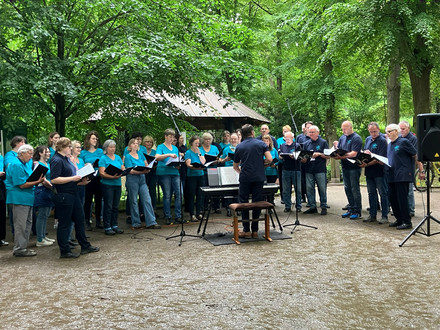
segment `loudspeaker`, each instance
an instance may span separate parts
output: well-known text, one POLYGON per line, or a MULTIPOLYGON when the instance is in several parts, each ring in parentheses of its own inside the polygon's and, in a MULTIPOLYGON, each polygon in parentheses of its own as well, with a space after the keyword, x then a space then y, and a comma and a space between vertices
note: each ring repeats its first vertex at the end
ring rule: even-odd
POLYGON ((429 161, 431 162, 436 161, 440 161, 440 114, 434 113, 436 114, 421 114, 417 115, 417 127, 418 149, 418 161, 429 161))

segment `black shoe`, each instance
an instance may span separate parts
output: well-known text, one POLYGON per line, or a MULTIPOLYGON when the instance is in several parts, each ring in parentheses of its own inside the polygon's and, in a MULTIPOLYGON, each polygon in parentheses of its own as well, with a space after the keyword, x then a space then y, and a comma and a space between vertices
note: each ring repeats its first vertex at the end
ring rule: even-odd
POLYGON ((232 215, 232 213, 230 209, 227 209, 227 217, 231 217, 232 215))
POLYGON ((396 229, 401 230, 407 229, 411 229, 412 228, 412 224, 410 223, 406 223, 404 224, 403 224, 399 226, 396 227, 396 229))
POLYGON ((166 218, 166 224, 168 225, 172 225, 173 223, 172 219, 170 218, 166 218))
POLYGON ((157 224, 152 225, 145 228, 147 229, 161 229, 161 226, 157 224))
POLYGON ((311 206, 308 202, 306 205, 307 208, 310 208, 311 206))
POLYGON ((396 221, 391 223, 390 222, 389 227, 397 227, 401 225, 396 221))
POLYGON ((317 213, 317 208, 310 208, 302 213, 306 214, 312 214, 317 213))
POLYGON ((327 215, 327 208, 324 208, 322 209, 320 214, 323 215, 327 215))
POLYGON ((376 222, 377 220, 377 218, 375 217, 369 216, 368 218, 363 220, 363 222, 376 222))
POLYGON ((99 247, 91 246, 87 247, 89 248, 81 249, 81 255, 87 254, 90 253, 98 252, 100 249, 99 247))
POLYGON ((16 257, 31 257, 36 256, 36 252, 34 250, 24 249, 26 250, 21 250, 21 252, 15 252, 12 254, 16 257))
POLYGON ((341 209, 343 210, 348 210, 349 206, 349 204, 348 204, 341 209))
POLYGON ((69 240, 68 243, 71 247, 75 247, 78 246, 78 243, 74 242, 73 240, 69 240))
POLYGON ((287 206, 284 210, 285 213, 287 213, 291 212, 291 208, 287 208, 287 206))
POLYGON ((77 258, 81 255, 79 253, 67 252, 69 253, 62 254, 61 253, 60 258, 77 258))
POLYGON ((283 200, 281 200, 281 204, 285 204, 283 200))
POLYGON ((114 227, 116 228, 112 228, 115 233, 118 234, 123 234, 124 232, 125 231, 121 229, 118 227, 114 227))
POLYGON ((182 218, 175 218, 174 222, 180 224, 184 221, 183 220, 182 218))
POLYGON ((411 218, 415 216, 415 214, 414 213, 410 213, 410 216, 411 218))
POLYGON ((3 246, 7 246, 10 244, 6 241, 2 240, 0 240, 0 247, 3 246))
POLYGON ((114 235, 117 233, 113 230, 112 229, 108 230, 105 230, 105 235, 114 235))

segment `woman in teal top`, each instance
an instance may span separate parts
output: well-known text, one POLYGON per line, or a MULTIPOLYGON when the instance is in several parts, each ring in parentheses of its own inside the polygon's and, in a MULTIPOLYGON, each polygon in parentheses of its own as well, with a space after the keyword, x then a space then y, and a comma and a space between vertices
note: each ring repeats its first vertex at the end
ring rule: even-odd
MULTIPOLYGON (((265 166, 265 170, 267 183, 276 183, 278 179, 277 163, 273 162, 265 166)), ((268 147, 271 154, 273 160, 278 159, 278 154, 277 150, 273 147, 273 143, 272 139, 270 135, 265 135, 262 137, 262 141, 265 142, 268 147)), ((273 194, 268 197, 268 201, 272 203, 274 203, 274 194, 273 194)))
POLYGON ((6 235, 6 190, 5 186, 4 181, 6 177, 6 174, 4 170, 4 160, 2 155, 0 155, 0 247, 3 246, 8 246, 9 243, 5 241, 6 235))
POLYGON ((200 141, 198 136, 192 136, 189 141, 190 149, 187 150, 185 154, 185 160, 187 168, 187 175, 186 182, 188 189, 188 208, 190 215, 192 221, 197 221, 202 218, 203 198, 200 187, 204 186, 204 172, 201 168, 193 164, 198 164, 202 165, 205 163, 205 159, 203 155, 203 150, 199 149, 200 141), (196 198, 196 213, 194 214, 194 198, 196 198), (197 218, 195 215, 197 213, 197 218))
MULTIPOLYGON (((86 230, 91 230, 91 222, 90 220, 92 212, 91 208, 93 199, 94 200, 95 208, 96 228, 102 229, 104 228, 101 222, 102 200, 102 196, 101 177, 97 175, 86 185, 85 192, 84 212, 86 220, 86 230)), ((84 150, 81 151, 80 156, 86 164, 89 163, 93 164, 102 157, 103 153, 102 149, 98 147, 99 143, 98 133, 95 131, 91 131, 86 135, 84 143, 84 150)), ((98 170, 99 165, 94 168, 98 170)))
POLYGON ((102 179, 101 180, 102 193, 104 198, 104 211, 103 216, 104 230, 106 235, 122 234, 124 231, 118 227, 118 213, 121 194, 121 175, 111 175, 105 172, 106 169, 110 164, 121 170, 125 169, 121 157, 115 154, 116 148, 116 142, 113 140, 106 140, 103 145, 103 150, 104 154, 99 161, 99 173, 102 179))
MULTIPOLYGON (((157 180, 156 167, 154 167, 145 175, 146 179, 146 183, 148 187, 149 193, 151 198, 153 209, 156 210, 157 198, 157 180)), ((153 157, 156 155, 156 149, 154 149, 155 145, 154 139, 150 136, 145 136, 143 139, 143 144, 146 149, 146 154, 153 157)))
POLYGON ((223 133, 223 135, 222 142, 219 144, 222 149, 223 150, 230 145, 231 141, 230 139, 231 137, 231 133, 227 130, 226 129, 223 133))
MULTIPOLYGON (((202 136, 202 149, 204 153, 204 155, 218 156, 219 155, 219 151, 217 147, 213 145, 212 144, 213 138, 211 134, 209 133, 204 133, 202 136)), ((212 201, 212 206, 215 211, 214 212, 218 214, 222 213, 221 212, 220 207, 220 199, 218 198, 213 198, 212 201)), ((212 163, 209 167, 210 168, 216 168, 219 162, 219 158, 217 158, 217 160, 212 163)), ((203 185, 208 186, 207 170, 205 168, 204 173, 205 181, 203 185)), ((209 160, 207 160, 208 164, 209 160)))
POLYGON ((238 144, 238 136, 236 133, 232 133, 230 137, 230 141, 231 143, 223 149, 222 157, 219 161, 219 162, 224 164, 225 167, 232 167, 233 165, 233 160, 227 155, 236 153, 235 152, 236 147, 238 144))
POLYGON ((50 152, 48 147, 44 145, 36 148, 33 155, 34 167, 41 165, 46 167, 49 169, 46 174, 44 181, 35 187, 34 196, 35 196, 34 203, 34 210, 36 214, 35 226, 37 239, 37 247, 51 246, 56 240, 46 237, 46 233, 47 221, 54 204, 52 200, 52 185, 50 182, 50 167, 48 161, 50 157, 50 152))
POLYGON ((32 163, 33 147, 27 144, 23 144, 18 150, 16 159, 12 159, 6 171, 7 204, 12 205, 14 229, 14 243, 13 254, 18 257, 28 257, 36 255, 35 251, 27 249, 28 242, 32 224, 32 211, 34 200, 34 186, 44 181, 43 175, 36 181, 28 182, 26 181, 32 173, 32 163))
MULTIPOLYGON (((138 153, 143 153, 141 154, 147 153, 147 149, 146 148, 142 143, 143 139, 142 138, 142 134, 139 132, 135 132, 131 134, 131 139, 136 139, 139 145, 138 153)), ((127 148, 126 146, 123 153, 123 157, 124 157, 129 153, 128 149, 128 145, 127 148)))
POLYGON ((56 145, 57 141, 60 139, 60 135, 58 132, 54 131, 55 132, 51 132, 48 137, 48 144, 50 152, 50 156, 49 160, 52 158, 55 153, 56 145))
POLYGON ((175 137, 175 131, 171 129, 166 129, 164 135, 165 135, 165 139, 164 143, 158 146, 156 152, 156 159, 158 163, 156 172, 163 192, 163 209, 167 224, 170 224, 182 221, 181 204, 181 197, 180 180, 179 169, 173 166, 166 166, 166 162, 172 158, 177 160, 179 156, 179 151, 177 147, 172 144, 175 137), (171 220, 171 195, 173 191, 175 195, 175 220, 171 220))
POLYGON ((139 146, 136 139, 130 139, 128 146, 129 153, 125 157, 124 162, 125 168, 133 168, 126 177, 126 187, 130 197, 128 200, 132 222, 132 229, 142 229, 139 211, 138 200, 138 196, 145 216, 145 220, 147 229, 160 229, 160 227, 157 223, 153 208, 151 203, 151 199, 146 182, 145 175, 150 170, 144 169, 135 169, 136 166, 144 167, 148 165, 143 154, 138 152, 139 146))

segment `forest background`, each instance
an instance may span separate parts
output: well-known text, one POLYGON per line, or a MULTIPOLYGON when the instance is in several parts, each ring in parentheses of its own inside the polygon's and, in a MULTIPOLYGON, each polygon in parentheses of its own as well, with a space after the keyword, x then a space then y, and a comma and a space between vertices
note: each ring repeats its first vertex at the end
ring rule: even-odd
MULTIPOLYGON (((125 132, 140 131, 162 141, 164 128, 174 127, 168 113, 169 103, 139 97, 146 91, 194 98, 198 88, 212 88, 219 94, 239 100, 270 119, 271 135, 280 136, 283 124, 292 124, 292 115, 298 127, 307 120, 313 120, 321 129, 321 135, 331 142, 339 136, 341 121, 349 119, 363 138, 368 134, 367 126, 370 121, 377 121, 382 126, 405 118, 415 125, 417 113, 440 112, 439 50, 440 46, 440 0, 353 0, 341 1, 319 0, 188 0, 184 1, 172 0, 45 0, 35 1, 2 0, 0 4, 0 114, 2 130, 12 131, 23 122, 31 144, 45 143, 49 132, 56 130, 63 135, 82 140, 91 126, 98 129, 105 138, 114 138, 125 143, 125 132), (87 121, 98 110, 103 119, 92 125, 87 121)), ((194 131, 179 113, 175 113, 180 130, 194 131)))

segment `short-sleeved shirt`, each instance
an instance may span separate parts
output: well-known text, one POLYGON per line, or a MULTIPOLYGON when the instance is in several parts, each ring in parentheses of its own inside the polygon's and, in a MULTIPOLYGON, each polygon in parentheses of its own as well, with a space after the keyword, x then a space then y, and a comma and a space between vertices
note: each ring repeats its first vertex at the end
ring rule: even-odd
POLYGON ((266 179, 264 164, 264 154, 268 149, 267 145, 260 140, 254 138, 248 137, 243 140, 239 145, 237 145, 234 157, 234 163, 241 163, 241 171, 239 177, 240 183, 251 182, 264 182, 266 179))
MULTIPOLYGON (((326 159, 322 157, 318 157, 313 160, 310 157, 307 161, 307 163, 303 164, 305 168, 305 172, 314 174, 319 173, 326 173, 327 169, 326 168, 326 159)), ((310 138, 304 145, 305 150, 323 153, 324 149, 328 149, 328 145, 327 141, 320 137, 319 137, 314 141, 310 138)))
MULTIPOLYGON (((300 161, 290 157, 291 156, 284 156, 283 159, 283 171, 300 171, 301 169, 300 161)), ((293 142, 293 143, 289 145, 285 143, 280 146, 280 154, 283 153, 292 153, 298 150, 300 150, 300 145, 297 143, 293 142)))
POLYGON ((230 146, 230 143, 227 144, 222 142, 219 144, 222 150, 223 150, 227 147, 230 146))
MULTIPOLYGON (((214 145, 210 145, 210 149, 207 151, 202 147, 198 149, 203 150, 203 155, 205 155, 218 156, 220 152, 218 148, 214 145)), ((218 166, 217 164, 213 165, 210 165, 209 168, 214 168, 218 166)), ((205 170, 206 172, 206 169, 205 170)))
MULTIPOLYGON (((370 135, 366 139, 364 149, 369 150, 373 153, 377 154, 381 156, 387 157, 387 149, 388 145, 386 139, 382 136, 378 136, 374 141, 370 135)), ((384 174, 384 166, 387 165, 382 165, 377 163, 377 164, 371 166, 365 167, 365 176, 373 178, 376 177, 382 177, 384 174)))
MULTIPOLYGON (((276 176, 278 175, 278 171, 276 166, 274 167, 269 166, 265 168, 265 172, 266 176, 276 176)), ((274 148, 270 151, 273 160, 274 159, 278 159, 278 153, 276 149, 274 148)))
POLYGON ((40 161, 37 163, 48 168, 48 170, 45 176, 45 177, 49 182, 50 180, 50 164, 46 164, 40 161))
POLYGON ((298 135, 296 139, 296 142, 300 144, 305 144, 309 139, 310 141, 310 137, 302 133, 298 135))
POLYGON ((137 159, 132 156, 131 154, 127 154, 124 159, 124 164, 126 168, 138 166, 145 166, 145 160, 146 160, 143 154, 139 153, 138 152, 138 157, 137 159))
MULTIPOLYGON (((105 155, 104 155, 100 158, 99 163, 99 167, 103 167, 107 168, 110 164, 120 169, 121 169, 123 164, 121 159, 119 155, 114 155, 115 159, 112 160, 106 153, 105 155)), ((116 186, 121 186, 121 178, 115 179, 108 179, 102 178, 100 183, 104 184, 116 186)))
MULTIPOLYGON (((104 154, 102 149, 101 148, 97 148, 94 152, 91 152, 87 150, 82 150, 79 156, 79 157, 83 159, 84 163, 91 163, 93 166, 93 164, 96 160, 101 158, 103 155, 104 154)), ((94 169, 98 169, 97 167, 94 169)))
MULTIPOLYGON (((233 147, 232 145, 229 145, 223 149, 222 159, 223 157, 223 159, 227 157, 229 153, 234 154, 237 146, 233 147)), ((225 162, 224 166, 226 167, 230 167, 233 166, 233 160, 231 160, 226 162, 225 162)))
POLYGON ((4 161, 4 170, 6 171, 7 168, 10 162, 16 158, 17 158, 18 155, 16 151, 10 150, 5 154, 4 161))
MULTIPOLYGON (((57 152, 56 152, 50 161, 50 165, 51 171, 50 177, 51 181, 59 177, 70 177, 76 175, 76 169, 68 157, 64 156, 57 152)), ((52 183, 57 192, 61 193, 65 193, 76 194, 77 192, 77 182, 72 181, 64 184, 54 184, 52 183)))
MULTIPOLYGON (((354 151, 359 152, 362 148, 362 139, 357 133, 353 132, 353 133, 347 136, 346 135, 342 135, 339 140, 338 143, 338 148, 341 149, 345 150, 349 152, 354 151)), ((342 168, 347 170, 354 169, 359 169, 359 167, 356 163, 352 163, 346 159, 342 159, 341 162, 342 168)))
POLYGON ((413 133, 409 132, 404 138, 408 140, 414 147, 415 148, 417 149, 417 138, 413 133))
POLYGON ((7 191, 6 200, 6 204, 33 206, 34 202, 34 186, 24 189, 23 189, 18 186, 25 184, 27 180, 32 173, 32 162, 23 163, 17 156, 15 159, 11 159, 8 166, 6 170, 6 179, 5 183, 7 191))
MULTIPOLYGON (((179 170, 176 168, 172 166, 166 166, 166 164, 170 157, 168 157, 160 161, 158 161, 158 165, 157 167, 156 174, 160 176, 165 175, 179 175, 179 170)), ((157 147, 156 151, 156 155, 171 154, 175 154, 178 158, 179 156, 179 152, 178 148, 174 145, 171 146, 171 149, 167 149, 169 148, 164 144, 162 144, 157 147)))
POLYGON ((413 182, 415 166, 415 161, 413 157, 417 152, 413 145, 406 139, 399 136, 395 141, 388 144, 387 157, 388 155, 388 161, 391 166, 388 173, 389 173, 388 182, 413 182))
MULTIPOLYGON (((190 149, 188 149, 185 154, 185 160, 190 159, 191 163, 199 163, 200 165, 200 160, 198 154, 194 152, 190 149)), ((192 176, 190 177, 199 176, 203 176, 204 174, 203 168, 199 170, 187 168, 187 176, 192 176)), ((201 147, 200 151, 203 156, 204 152, 202 148, 201 147)))
POLYGON ((0 172, 3 172, 4 170, 4 159, 2 155, 0 155, 0 172))

